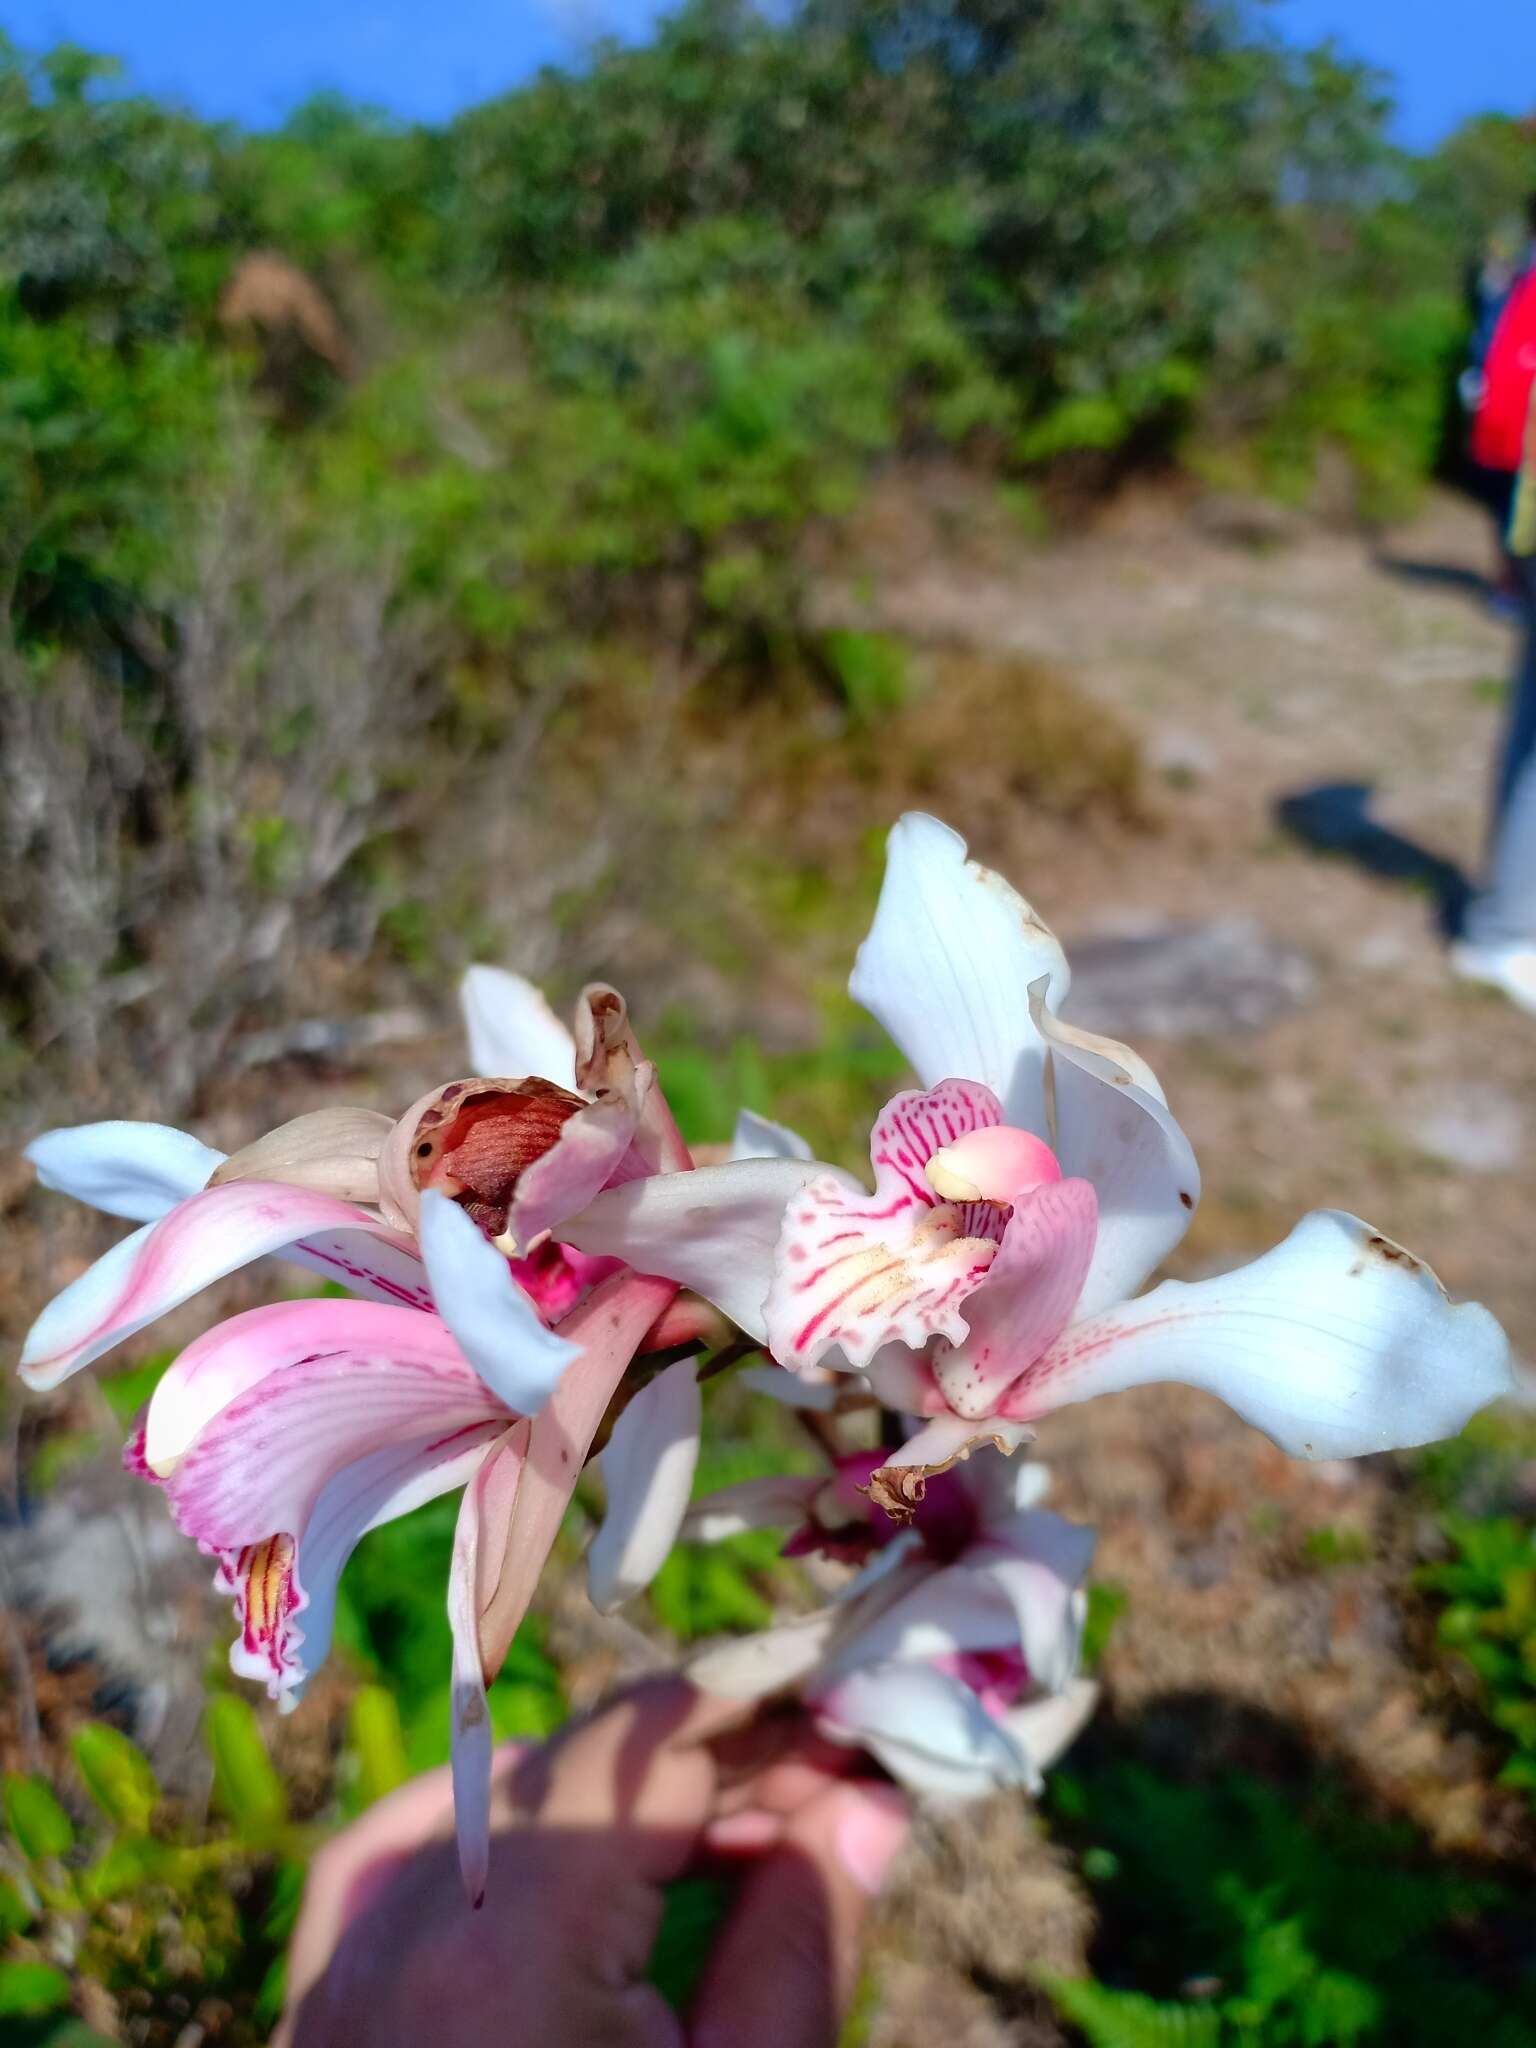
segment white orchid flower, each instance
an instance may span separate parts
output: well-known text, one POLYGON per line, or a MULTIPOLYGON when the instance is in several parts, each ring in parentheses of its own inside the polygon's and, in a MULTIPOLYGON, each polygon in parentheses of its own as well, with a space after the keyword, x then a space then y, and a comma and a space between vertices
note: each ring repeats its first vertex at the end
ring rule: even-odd
POLYGON ((876 1483, 897 1503, 977 1442, 1017 1443, 1044 1414, 1100 1393, 1165 1380, 1213 1391, 1290 1454, 1330 1460, 1445 1438, 1511 1385, 1504 1333, 1480 1305, 1453 1306, 1425 1264, 1355 1217, 1323 1209, 1254 1263, 1212 1279, 1137 1292, 1183 1236, 1200 1195, 1196 1161, 1150 1067, 1124 1045, 1080 1031, 1057 1014, 1070 982, 1063 950, 1032 908, 998 877, 967 858, 964 841, 937 820, 913 813, 894 827, 876 920, 858 955, 849 990, 889 1031, 923 1085, 888 1104, 872 1134, 873 1195, 847 1174, 799 1158, 789 1133, 765 1156, 608 1190, 568 1227, 570 1242, 674 1278, 716 1302, 791 1371, 862 1369, 886 1404, 925 1423, 876 1483))
MULTIPOLYGON (((128 1465, 163 1488, 176 1523, 218 1560, 216 1584, 234 1600, 239 1631, 230 1662, 290 1706, 328 1651, 339 1574, 363 1533, 437 1495, 464 1488, 448 1595, 454 1639, 454 1763, 462 1863, 472 1895, 484 1888, 491 1742, 484 1690, 525 1610, 591 1445, 637 1352, 687 1337, 673 1284, 563 1245, 557 1225, 607 1183, 688 1167, 688 1155, 612 990, 587 991, 573 1036, 518 978, 482 968, 463 992, 474 1055, 518 1080, 464 1080, 433 1091, 396 1122, 362 1110, 321 1111, 269 1134, 232 1159, 164 1126, 111 1123, 46 1133, 27 1149, 43 1184, 143 1224, 45 1308, 26 1341, 20 1370, 33 1387, 51 1387, 209 1285, 264 1254, 278 1253, 342 1283, 356 1299, 292 1301, 229 1318, 187 1347, 163 1376, 126 1452, 128 1465)), ((611 1510, 593 1560, 594 1575, 616 1599, 655 1568, 688 1498, 698 1426, 698 1391, 687 1361, 652 1378, 629 1402, 604 1454, 611 1510), (662 1439, 681 1434, 682 1451, 661 1456, 662 1439)))
POLYGON ((1086 1604, 1081 1582, 1091 1559, 1094 1533, 1038 1507, 1047 1483, 1043 1467, 985 1449, 929 1486, 908 1527, 900 1529, 859 1490, 859 1473, 872 1470, 878 1454, 838 1459, 832 1480, 800 1480, 796 1496, 777 1478, 733 1487, 694 1505, 683 1533, 707 1541, 749 1526, 796 1526, 785 1552, 819 1548, 846 1559, 858 1554, 860 1537, 871 1561, 834 1602, 817 1613, 704 1653, 689 1674, 706 1690, 749 1699, 791 1689, 803 1699, 828 1739, 866 1749, 908 1788, 941 1805, 962 1802, 1012 1784, 1038 1792, 1042 1775, 1080 1728, 1094 1705, 1096 1687, 1076 1676, 1086 1604))

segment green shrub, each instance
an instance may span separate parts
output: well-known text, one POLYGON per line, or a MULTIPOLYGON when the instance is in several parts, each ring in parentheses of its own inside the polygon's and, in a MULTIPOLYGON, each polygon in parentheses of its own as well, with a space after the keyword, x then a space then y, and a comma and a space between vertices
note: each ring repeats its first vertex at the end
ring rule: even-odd
POLYGON ((1443 1527, 1452 1549, 1450 1560, 1422 1569, 1418 1582, 1445 1603, 1438 1622, 1439 1641, 1475 1672, 1490 1721, 1509 1739, 1513 1751, 1501 1774, 1504 1782, 1521 1787, 1536 1800, 1536 1531, 1528 1521, 1507 1516, 1478 1520, 1458 1513, 1444 1517, 1443 1527))

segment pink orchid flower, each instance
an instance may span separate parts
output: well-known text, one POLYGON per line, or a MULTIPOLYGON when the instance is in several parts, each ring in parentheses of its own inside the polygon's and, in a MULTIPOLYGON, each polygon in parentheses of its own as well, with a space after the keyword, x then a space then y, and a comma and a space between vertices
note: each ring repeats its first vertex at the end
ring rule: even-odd
POLYGON ((792 1689, 805 1701, 828 1739, 864 1748, 910 1789, 939 1804, 959 1803, 1011 1784, 1038 1791, 1043 1773, 1091 1714, 1097 1688, 1076 1676, 1086 1605, 1081 1583, 1093 1552, 1093 1532, 1038 1507, 1048 1484, 1044 1467, 985 1449, 931 1484, 906 1527, 899 1527, 858 1489, 879 1454, 837 1459, 832 1478, 748 1481, 695 1503, 683 1534, 707 1542, 758 1526, 800 1524, 785 1549, 802 1549, 830 1537, 842 1556, 864 1535, 870 1561, 830 1604, 816 1613, 705 1653, 690 1668, 694 1680, 709 1690, 748 1699, 792 1689))
POLYGON ((845 1173, 807 1161, 793 1135, 765 1125, 753 1134, 759 1158, 611 1190, 595 1199, 569 1234, 573 1243, 670 1276, 712 1298, 794 1374, 858 1370, 886 1406, 922 1418, 923 1426, 874 1481, 890 1505, 919 1500, 925 1477, 983 1441, 1011 1448, 1048 1412, 1102 1393, 1167 1380, 1213 1391, 1286 1451, 1305 1458, 1343 1458, 1445 1438, 1511 1386, 1505 1335, 1484 1307, 1452 1304, 1427 1266, 1353 1216, 1325 1209, 1305 1217, 1285 1241, 1251 1264, 1211 1279, 1138 1291, 1183 1236, 1200 1195, 1196 1161, 1151 1069, 1125 1045, 1081 1031, 1058 1015, 1070 974, 1056 937, 1006 882, 967 858, 964 841, 936 819, 912 813, 893 828, 880 904, 848 985, 897 1042, 923 1086, 889 1103, 872 1133, 873 1194, 845 1173))
MULTIPOLYGON (((432 1092, 396 1123, 363 1111, 325 1111, 283 1127, 231 1159, 172 1129, 118 1122, 46 1133, 27 1149, 43 1183, 143 1224, 46 1307, 26 1340, 20 1370, 34 1388, 51 1387, 212 1283, 264 1254, 278 1253, 342 1283, 355 1299, 301 1300, 253 1310, 219 1324, 184 1350, 163 1376, 126 1453, 129 1465, 163 1488, 176 1523, 217 1560, 216 1584, 233 1597, 239 1629, 231 1664, 291 1706, 329 1648, 339 1573, 363 1533, 429 1499, 463 1487, 448 1598, 454 1645, 454 1770, 465 1884, 478 1897, 485 1875, 491 1738, 485 1691, 521 1619, 589 1451, 637 1351, 684 1340, 693 1324, 675 1312, 676 1283, 562 1246, 557 1226, 601 1188, 691 1164, 614 992, 587 991, 574 1038, 518 978, 476 969, 464 999, 476 1061, 522 1080, 458 1082, 432 1092)), ((610 1511, 590 1559, 595 1594, 612 1601, 654 1572, 688 1497, 698 1433, 698 1391, 689 1360, 658 1373, 629 1400, 605 1453, 610 1511)))

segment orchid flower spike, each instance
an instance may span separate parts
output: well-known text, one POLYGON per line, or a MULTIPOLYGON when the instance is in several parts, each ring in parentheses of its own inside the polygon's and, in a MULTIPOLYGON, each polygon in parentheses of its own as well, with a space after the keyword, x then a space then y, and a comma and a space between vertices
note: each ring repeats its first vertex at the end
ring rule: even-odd
MULTIPOLYGON (((124 1456, 130 1467, 164 1490, 175 1522, 217 1560, 216 1584, 233 1599, 239 1631, 230 1662, 291 1706, 329 1649, 339 1574, 364 1531, 448 1490, 463 1489, 448 1597, 453 1634, 454 1766, 462 1862, 471 1895, 483 1890, 489 1810, 490 1735, 485 1692, 526 1609, 571 1494, 638 1352, 678 1340, 677 1285, 564 1244, 559 1225, 601 1189, 691 1164, 619 996, 602 986, 584 992, 573 1035, 517 977, 479 968, 465 981, 464 1002, 474 1054, 514 1080, 468 1079, 433 1091, 395 1123, 366 1110, 329 1110, 296 1119, 228 1159, 185 1132, 116 1122, 47 1133, 27 1149, 42 1182, 142 1225, 53 1300, 31 1329, 20 1368, 31 1386, 48 1389, 222 1277, 272 1252, 341 1283, 351 1298, 286 1302, 226 1319, 185 1349, 162 1378, 124 1456)), ((698 1391, 687 1360, 650 1379, 628 1404, 603 1453, 611 1506, 593 1566, 620 1598, 659 1564, 656 1531, 675 1527, 687 1505, 698 1426, 698 1391)))
POLYGON ((672 1277, 712 1298, 794 1375, 860 1371, 886 1406, 920 1417, 923 1426, 874 1479, 888 1505, 910 1508, 931 1476, 981 1442, 1011 1448, 1044 1415, 1097 1394, 1164 1380, 1212 1391, 1287 1452, 1306 1458, 1343 1458, 1442 1439, 1511 1386, 1505 1335, 1484 1307, 1451 1304, 1428 1266, 1364 1222, 1338 1211, 1317 1210, 1261 1259, 1215 1278, 1139 1291, 1184 1235, 1200 1195, 1196 1160, 1150 1067, 1125 1045, 1082 1031, 1059 1015, 1070 976, 1060 944, 1026 900, 968 856, 963 840, 934 818, 912 813, 894 827, 876 919, 856 959, 849 990, 890 1032, 922 1086, 889 1102, 871 1134, 872 1193, 849 1175, 807 1160, 792 1134, 748 1129, 753 1158, 605 1191, 567 1229, 571 1243, 672 1277))

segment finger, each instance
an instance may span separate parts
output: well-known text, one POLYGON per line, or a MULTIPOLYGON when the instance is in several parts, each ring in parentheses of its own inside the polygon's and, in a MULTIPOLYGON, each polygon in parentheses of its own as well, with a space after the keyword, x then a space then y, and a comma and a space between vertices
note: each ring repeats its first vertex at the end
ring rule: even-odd
POLYGON ((300 1910, 289 1948, 287 1972, 287 2013, 272 2048, 285 2048, 294 2013, 325 1971, 346 1927, 376 1898, 407 1857, 427 1841, 448 1835, 452 1825, 452 1792, 447 1769, 430 1772, 395 1790, 317 1852, 307 1876, 300 1910))
POLYGON ((894 1787, 868 1780, 831 1785, 787 1820, 778 1843, 762 1856, 739 1890, 734 1910, 710 1957, 691 2015, 690 2048, 831 2048, 856 1982, 863 1921, 909 1831, 906 1801, 894 1787))
POLYGON ((670 1679, 634 1688, 557 1742, 516 1777, 513 1788, 520 1809, 542 1827, 598 1842, 622 1835, 626 1868, 642 1879, 659 1883, 681 1873, 713 1808, 717 1777, 715 1762, 706 1745, 713 1734, 751 1713, 750 1704, 712 1699, 680 1680, 670 1679))
POLYGON ((721 1782, 714 1811, 721 1816, 752 1807, 788 1815, 835 1782, 867 1767, 867 1760, 851 1747, 819 1743, 777 1759, 755 1774, 732 1782, 721 1782))
MULTIPOLYGON (((376 1899, 407 1860, 426 1846, 451 1839, 454 1824, 451 1774, 444 1768, 422 1774, 383 1798, 322 1847, 310 1864, 299 1914, 289 1948, 287 1974, 289 2015, 323 1974, 345 1930, 376 1899)), ((527 1744, 507 1743, 498 1748, 493 1766, 498 1783, 506 1782, 527 1753, 527 1744)), ((272 2048, 286 2048, 288 2034, 281 2029, 273 2037, 272 2048)), ((291 2016, 282 2025, 291 2031, 291 2016)))
POLYGON ((828 1763, 828 1775, 841 1775, 834 1759, 852 1753, 825 1740, 801 1708, 786 1712, 776 1708, 760 1713, 749 1723, 730 1729, 710 1742, 717 1760, 723 1789, 754 1781, 785 1758, 828 1763))

